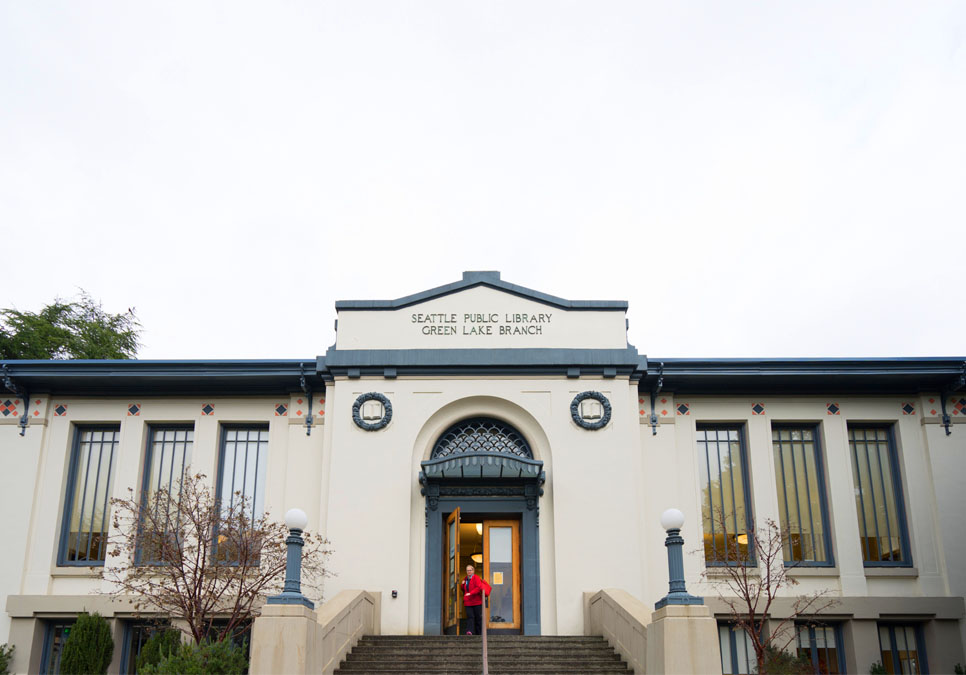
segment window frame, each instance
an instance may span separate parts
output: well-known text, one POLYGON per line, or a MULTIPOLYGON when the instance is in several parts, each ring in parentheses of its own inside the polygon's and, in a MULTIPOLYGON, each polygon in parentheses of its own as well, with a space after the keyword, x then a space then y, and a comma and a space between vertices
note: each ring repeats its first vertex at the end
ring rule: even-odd
MULTIPOLYGON (((228 432, 234 430, 254 430, 270 432, 271 428, 269 423, 263 422, 233 422, 220 424, 217 471, 217 477, 215 485, 215 498, 219 509, 221 509, 227 440, 228 432)), ((220 561, 218 550, 218 528, 215 526, 212 536, 212 555, 219 565, 236 565, 237 561, 226 559, 220 561)), ((267 475, 269 470, 268 459, 266 454, 265 470, 265 486, 268 486, 267 475)), ((266 438, 266 453, 270 444, 270 440, 266 438)), ((253 495, 252 500, 253 508, 255 499, 253 495)))
MULTIPOLYGON (((43 645, 41 651, 41 661, 39 671, 40 675, 55 675, 48 670, 48 662, 51 656, 55 631, 59 627, 70 629, 76 622, 76 617, 71 618, 53 618, 44 620, 44 632, 43 645)), ((65 644, 66 642, 66 633, 63 638, 65 644)), ((63 643, 60 648, 63 650, 63 643)), ((59 673, 59 666, 56 671, 59 673)))
MULTIPOLYGON (((819 489, 819 506, 822 522, 826 561, 794 561, 782 560, 786 568, 816 567, 829 568, 835 567, 835 558, 832 540, 831 521, 828 504, 828 491, 826 481, 824 447, 821 441, 821 423, 812 423, 776 422, 771 425, 772 431, 791 430, 810 430, 814 436, 812 441, 815 454, 816 478, 819 489)), ((784 497, 787 503, 787 486, 783 483, 782 490, 778 495, 779 501, 784 497)), ((774 439, 772 439, 772 456, 774 461, 774 439)), ((781 529, 781 520, 779 516, 779 526, 781 529)), ((776 493, 778 488, 776 479, 776 493)), ((801 518, 799 509, 799 520, 801 518)), ((788 510, 786 505, 786 515, 788 510)))
MULTIPOLYGON (((746 641, 750 640, 745 630, 728 621, 718 621, 717 625, 719 653, 719 659, 722 664, 722 672, 724 672, 723 654, 720 654, 720 648, 721 642, 720 633, 722 627, 726 627, 728 631, 729 648, 731 659, 730 667, 732 672, 728 675, 751 675, 739 673, 736 633, 741 633, 746 641)), ((745 658, 749 666, 749 672, 753 671, 757 669, 757 657, 753 648, 749 649, 746 642, 745 658)))
MULTIPOLYGON (((751 496, 752 490, 746 438, 746 424, 742 422, 726 422, 722 423, 708 422, 698 422, 695 426, 695 432, 711 430, 737 431, 742 468, 742 478, 746 519, 744 533, 749 534, 748 557, 743 563, 730 563, 726 561, 708 561, 706 554, 704 559, 706 567, 746 566, 757 567, 758 561, 755 549, 751 542, 751 536, 755 530, 755 522, 751 496)), ((707 441, 703 441, 704 447, 702 448, 702 442, 696 438, 695 443, 699 453, 703 452, 703 456, 699 455, 699 460, 704 462, 710 481, 711 475, 707 449, 707 441)), ((702 539, 704 525, 702 521, 702 539)), ((742 532, 735 532, 737 537, 742 532)), ((701 507, 703 512, 703 496, 701 507)), ((714 516, 712 513, 712 526, 714 516)), ((703 493, 703 488, 698 490, 703 493)))
MULTIPOLYGON (((900 462, 894 423, 872 422, 856 422, 847 423, 846 437, 850 453, 850 467, 853 472, 853 488, 856 480, 855 471, 858 465, 850 432, 854 429, 873 429, 886 431, 889 460, 892 477, 892 486, 895 493, 896 514, 899 531, 900 549, 903 557, 903 561, 874 561, 866 560, 862 544, 862 520, 864 516, 864 506, 861 515, 856 508, 856 518, 860 533, 859 549, 864 568, 887 567, 909 568, 913 566, 911 544, 906 516, 905 492, 903 488, 903 475, 900 462)), ((859 496, 863 504, 865 498, 861 490, 859 496)), ((878 534, 878 524, 875 528, 878 534)))
MULTIPOLYGON (((193 452, 195 424, 191 423, 159 423, 157 424, 148 424, 145 449, 143 456, 141 486, 138 502, 141 509, 146 508, 146 502, 150 486, 148 485, 151 475, 151 467, 153 460, 154 445, 156 432, 174 430, 192 431, 191 450, 193 452)), ((162 561, 146 560, 143 556, 143 551, 139 540, 135 553, 134 564, 138 566, 162 565, 162 561)), ((182 468, 190 466, 190 462, 184 460, 182 468)), ((142 523, 139 523, 139 529, 138 533, 140 538, 142 523)))
MULTIPOLYGON (((843 631, 841 622, 827 623, 821 623, 795 622, 795 629, 798 631, 807 631, 809 639, 809 653, 813 669, 813 673, 818 674, 818 648, 816 644, 815 628, 832 628, 836 644, 836 659, 839 673, 847 673, 845 658, 845 651, 843 647, 843 631)), ((799 648, 797 644, 797 634, 796 637, 796 650, 799 648)))
MULTIPOLYGON (((80 450, 81 438, 85 432, 110 431, 117 434, 111 454, 111 460, 108 470, 108 482, 112 481, 115 459, 114 454, 120 447, 120 436, 121 426, 119 422, 115 424, 80 424, 74 425, 73 438, 69 455, 69 463, 66 482, 64 490, 64 503, 61 528, 58 544, 57 567, 103 567, 106 562, 107 544, 105 543, 105 560, 96 561, 86 560, 67 560, 68 540, 70 533, 70 521, 74 504, 74 494, 78 477, 78 454, 80 450)), ((104 531, 106 535, 110 528, 110 504, 111 494, 107 494, 103 516, 106 527, 104 531)))
POLYGON ((895 629, 899 627, 912 629, 915 637, 917 653, 919 662, 919 670, 922 675, 929 675, 928 660, 922 623, 918 622, 888 621, 876 621, 876 632, 880 647, 880 660, 882 651, 881 638, 879 634, 879 629, 884 628, 888 629, 890 638, 893 663, 900 663, 898 656, 898 650, 895 635, 895 629))

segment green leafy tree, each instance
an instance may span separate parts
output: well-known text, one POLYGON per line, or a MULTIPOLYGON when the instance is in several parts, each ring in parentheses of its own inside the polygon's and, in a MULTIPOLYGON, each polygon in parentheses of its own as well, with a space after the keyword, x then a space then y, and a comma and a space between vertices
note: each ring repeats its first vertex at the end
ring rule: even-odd
POLYGON ((136 663, 136 673, 143 673, 148 666, 157 666, 162 660, 178 650, 181 644, 181 632, 171 628, 163 628, 152 634, 142 647, 138 655, 136 663))
POLYGON ((112 658, 114 646, 109 623, 96 612, 92 614, 84 613, 80 614, 70 631, 62 652, 60 672, 65 675, 78 675, 105 674, 112 658))
POLYGON ((182 643, 177 651, 161 659, 157 665, 150 664, 138 669, 138 675, 241 675, 246 672, 248 665, 245 646, 236 645, 230 638, 218 641, 206 641, 199 644, 189 643, 182 643))
POLYGON ((74 301, 56 299, 37 313, 25 312, 10 308, 0 310, 0 359, 132 359, 140 345, 141 326, 133 309, 117 314, 106 312, 99 301, 95 301, 89 294, 82 290, 74 301))
POLYGON ((16 646, 4 644, 0 646, 0 675, 8 675, 13 658, 13 654, 16 646))
POLYGON ((769 646, 765 648, 764 667, 761 671, 770 675, 810 675, 814 672, 811 660, 808 656, 794 654, 769 646))

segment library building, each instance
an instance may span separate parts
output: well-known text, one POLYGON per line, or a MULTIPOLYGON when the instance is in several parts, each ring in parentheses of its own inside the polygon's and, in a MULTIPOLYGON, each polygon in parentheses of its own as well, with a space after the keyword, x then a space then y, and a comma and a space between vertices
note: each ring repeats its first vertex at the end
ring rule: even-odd
MULTIPOLYGON (((789 579, 767 610, 763 631, 785 624, 792 636, 784 650, 809 659, 814 673, 953 673, 963 663, 966 638, 966 356, 873 358, 665 358, 628 343, 627 301, 566 299, 509 283, 496 271, 470 271, 453 283, 391 300, 348 300, 335 303, 335 342, 300 360, 0 361, 0 541, 0 644, 14 645, 11 673, 59 673, 61 650, 78 613, 97 611, 110 622, 116 645, 109 673, 132 673, 148 623, 102 579, 112 527, 112 499, 145 494, 187 470, 207 475, 216 494, 245 493, 257 512, 305 511, 308 531, 325 536, 332 548, 323 593, 313 604, 266 604, 250 630, 250 672, 423 672, 409 659, 475 640, 464 600, 464 572, 470 564, 491 588, 484 614, 491 672, 696 673, 751 674, 757 666, 752 641, 734 624, 730 570, 743 565, 754 579, 766 568, 755 544, 772 522, 781 535, 777 560, 789 579), (801 613, 800 598, 818 594, 827 600, 815 614, 801 613), (565 656, 570 666, 553 669, 544 648, 565 656), (390 654, 397 668, 376 659, 390 654)), ((445 672, 480 672, 478 659, 459 664, 469 651, 456 649, 445 672)))

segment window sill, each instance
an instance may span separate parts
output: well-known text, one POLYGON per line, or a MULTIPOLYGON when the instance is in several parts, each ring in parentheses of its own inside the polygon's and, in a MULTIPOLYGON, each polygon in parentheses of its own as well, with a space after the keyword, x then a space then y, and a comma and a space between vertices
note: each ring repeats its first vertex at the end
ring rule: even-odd
POLYGON ((58 566, 51 569, 50 577, 81 577, 100 578, 103 566, 58 566))
POLYGON ((915 578, 919 576, 918 568, 914 567, 868 567, 864 568, 865 577, 881 577, 904 578, 915 578))
MULTIPOLYGON (((705 567, 705 574, 706 578, 719 578, 732 576, 732 574, 728 567, 724 566, 705 567)), ((760 577, 760 569, 756 566, 748 566, 746 568, 748 577, 760 577)), ((742 569, 738 567, 731 568, 732 569, 742 569)))
POLYGON ((795 566, 797 567, 786 568, 786 573, 792 577, 836 577, 840 575, 838 567, 825 567, 817 566, 813 567, 803 566, 795 566))

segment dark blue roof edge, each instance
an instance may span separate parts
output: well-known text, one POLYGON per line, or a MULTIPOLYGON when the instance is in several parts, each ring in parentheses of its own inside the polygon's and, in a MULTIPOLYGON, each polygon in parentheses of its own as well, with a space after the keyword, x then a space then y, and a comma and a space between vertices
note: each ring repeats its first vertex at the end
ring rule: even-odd
POLYGON ((621 366, 629 370, 637 369, 641 363, 641 357, 633 346, 622 349, 573 349, 551 348, 485 349, 411 349, 389 350, 342 350, 330 348, 325 356, 319 358, 319 368, 336 369, 354 367, 444 367, 478 366, 489 367, 504 366, 529 367, 552 366, 621 366))
POLYGON ((585 310, 624 311, 628 309, 628 301, 582 300, 569 300, 510 283, 501 280, 499 272, 487 271, 469 271, 463 273, 462 280, 393 300, 342 300, 335 303, 336 310, 396 310, 478 286, 483 285, 545 304, 567 310, 585 310))
POLYGON ((873 357, 869 358, 839 357, 833 358, 817 357, 795 358, 671 358, 649 357, 641 363, 641 370, 649 370, 649 375, 655 374, 662 363, 666 374, 709 376, 765 374, 782 375, 805 374, 812 375, 835 374, 868 375, 880 374, 917 373, 933 375, 938 374, 958 375, 966 364, 966 356, 960 357, 873 357))

